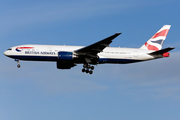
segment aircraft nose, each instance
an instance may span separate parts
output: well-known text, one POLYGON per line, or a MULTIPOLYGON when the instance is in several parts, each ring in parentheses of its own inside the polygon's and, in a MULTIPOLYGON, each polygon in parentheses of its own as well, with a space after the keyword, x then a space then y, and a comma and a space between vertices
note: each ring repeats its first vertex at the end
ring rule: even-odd
POLYGON ((4 54, 6 56, 8 56, 8 51, 5 51, 4 54))

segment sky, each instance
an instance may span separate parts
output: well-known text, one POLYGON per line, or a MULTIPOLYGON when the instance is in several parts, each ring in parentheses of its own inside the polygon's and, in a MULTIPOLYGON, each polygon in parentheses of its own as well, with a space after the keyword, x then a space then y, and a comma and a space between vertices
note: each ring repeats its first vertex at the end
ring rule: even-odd
POLYGON ((180 76, 180 43, 179 38, 180 26, 179 21, 180 1, 178 0, 93 0, 69 0, 65 1, 57 0, 31 0, 27 1, 19 0, 0 0, 0 7, 0 67, 0 120, 7 120, 86 120, 158 120, 162 119, 165 120, 180 119, 180 76), (94 72, 92 75, 81 73, 82 65, 79 65, 69 70, 62 70, 56 69, 56 62, 38 62, 20 61, 21 65, 20 69, 16 68, 17 63, 13 60, 3 55, 4 51, 13 46, 25 44, 65 45, 69 45, 86 46, 112 35, 117 32, 123 32, 109 46, 116 47, 139 48, 155 33, 165 24, 172 25, 165 42, 163 48, 170 47, 176 47, 171 52, 171 57, 138 63, 117 65, 107 64, 95 66, 94 72))

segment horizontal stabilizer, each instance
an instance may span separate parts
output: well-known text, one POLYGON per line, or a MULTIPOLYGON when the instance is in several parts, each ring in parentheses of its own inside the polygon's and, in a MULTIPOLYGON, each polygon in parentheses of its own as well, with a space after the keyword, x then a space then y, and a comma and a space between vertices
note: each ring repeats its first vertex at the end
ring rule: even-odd
POLYGON ((170 48, 161 49, 161 50, 150 53, 148 54, 151 55, 157 55, 165 53, 174 49, 176 47, 168 47, 170 48))

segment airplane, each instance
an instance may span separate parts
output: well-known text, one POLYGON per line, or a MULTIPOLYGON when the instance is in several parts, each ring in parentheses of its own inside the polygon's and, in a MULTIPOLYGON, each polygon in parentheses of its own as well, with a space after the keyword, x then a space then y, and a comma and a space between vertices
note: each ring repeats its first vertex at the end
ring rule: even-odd
POLYGON ((58 70, 59 69, 70 69, 78 64, 83 64, 82 72, 92 74, 94 69, 94 65, 109 63, 110 64, 125 64, 146 61, 160 58, 169 57, 170 55, 169 51, 173 49, 174 49, 174 47, 170 47, 163 49, 162 50, 162 46, 166 37, 171 26, 172 25, 164 25, 163 27, 144 44, 139 48, 131 48, 111 47, 109 46, 110 44, 113 40, 114 39, 122 33, 116 33, 113 35, 95 43, 88 46, 81 46, 49 45, 34 45, 32 44, 15 46, 10 48, 6 51, 4 53, 5 56, 15 59, 17 63, 17 67, 20 68, 20 64, 19 60, 34 61, 51 61, 56 62, 58 70))

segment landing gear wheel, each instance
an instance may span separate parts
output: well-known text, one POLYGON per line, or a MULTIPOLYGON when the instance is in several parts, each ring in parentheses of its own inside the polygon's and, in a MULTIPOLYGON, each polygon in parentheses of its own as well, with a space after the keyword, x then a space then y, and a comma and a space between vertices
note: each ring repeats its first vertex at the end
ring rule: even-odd
POLYGON ((86 70, 86 73, 89 73, 89 70, 86 70))
POLYGON ((15 59, 15 60, 17 63, 17 67, 20 68, 21 67, 20 64, 19 59, 15 59))
POLYGON ((88 70, 91 66, 89 65, 87 65, 88 70))
POLYGON ((85 73, 93 74, 94 66, 90 66, 90 65, 85 63, 83 66, 82 72, 87 72, 85 73))
POLYGON ((19 69, 21 67, 19 63, 17 66, 19 69))
POLYGON ((87 71, 83 68, 82 71, 83 72, 87 71))
POLYGON ((86 68, 87 66, 87 64, 84 64, 83 67, 86 68))
POLYGON ((93 73, 92 69, 90 72, 89 70, 89 74, 92 74, 93 73))
POLYGON ((89 67, 92 69, 90 70, 94 70, 94 66, 89 67))

